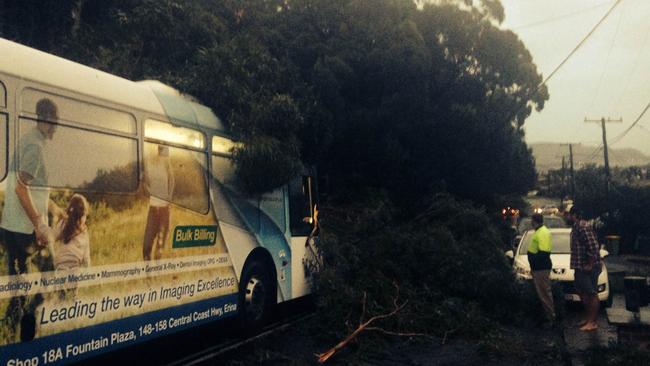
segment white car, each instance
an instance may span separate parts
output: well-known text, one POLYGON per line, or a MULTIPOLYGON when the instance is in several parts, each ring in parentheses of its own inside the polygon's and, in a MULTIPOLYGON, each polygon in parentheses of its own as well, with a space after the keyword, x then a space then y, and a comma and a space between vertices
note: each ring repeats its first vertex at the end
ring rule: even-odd
MULTIPOLYGON (((562 283, 566 301, 580 301, 573 284, 574 276, 574 270, 570 268, 570 228, 550 228, 552 239, 553 249, 551 255, 551 259, 553 266, 550 276, 551 280, 558 281, 562 283)), ((506 252, 506 256, 513 259, 513 269, 518 280, 531 280, 532 277, 527 255, 527 249, 535 230, 530 230, 525 232, 518 244, 515 253, 511 250, 506 252)), ((597 289, 599 301, 610 302, 610 288, 607 269, 603 260, 602 262, 602 270, 599 276, 597 289)), ((610 253, 601 248, 600 253, 601 259, 605 257, 610 253)))

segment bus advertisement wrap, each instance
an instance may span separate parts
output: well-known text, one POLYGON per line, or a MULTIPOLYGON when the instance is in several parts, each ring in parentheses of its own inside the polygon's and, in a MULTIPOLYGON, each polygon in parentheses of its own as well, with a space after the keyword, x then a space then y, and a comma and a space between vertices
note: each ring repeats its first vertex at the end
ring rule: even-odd
POLYGON ((210 109, 170 87, 156 81, 133 82, 29 48, 0 38, 0 53, 12 56, 0 63, 0 86, 7 103, 0 103, 0 366, 53 365, 70 363, 204 323, 239 314, 245 327, 258 328, 268 319, 275 304, 310 294, 310 278, 305 266, 308 238, 317 233, 315 192, 308 168, 285 185, 255 197, 240 191, 231 149, 238 143, 229 139, 221 121, 210 109))
MULTIPOLYGON (((121 195, 77 192, 67 189, 28 187, 32 191, 45 191, 50 201, 48 226, 38 228, 31 234, 19 232, 20 215, 13 192, 19 181, 12 171, 0 186, 2 201, 2 220, 0 286, 0 365, 63 364, 203 323, 237 314, 238 281, 214 212, 207 203, 197 202, 202 198, 195 192, 207 192, 202 179, 193 179, 204 174, 202 166, 186 152, 179 150, 166 151, 167 167, 153 179, 148 180, 145 194, 121 195), (159 183, 167 172, 169 181, 165 184, 159 183), (62 215, 51 206, 60 207, 62 215), (169 200, 176 200, 180 203, 176 205, 169 200)), ((129 167, 125 166, 108 173, 99 172, 91 182, 110 185, 116 177, 128 182, 129 167)), ((145 169, 156 164, 153 160, 160 159, 159 148, 152 144, 146 152, 145 169)), ((56 136, 40 153, 47 153, 46 147, 56 148, 56 136)))

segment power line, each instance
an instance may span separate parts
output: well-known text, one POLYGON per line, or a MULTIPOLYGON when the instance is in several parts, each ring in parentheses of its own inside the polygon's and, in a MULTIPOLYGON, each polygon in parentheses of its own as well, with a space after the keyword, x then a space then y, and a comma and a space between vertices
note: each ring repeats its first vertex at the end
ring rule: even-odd
POLYGON ((604 15, 600 20, 581 41, 574 48, 565 58, 549 75, 537 88, 536 92, 552 78, 557 72, 577 51, 591 36, 602 23, 608 18, 611 13, 623 0, 617 0, 612 6, 604 15))
POLYGON ((586 12, 599 8, 603 6, 611 3, 611 1, 607 1, 609 2, 604 2, 588 8, 573 12, 560 15, 556 17, 548 18, 538 21, 526 24, 519 25, 511 27, 512 30, 519 30, 533 27, 550 23, 560 20, 572 17, 578 15, 582 15, 586 12))
POLYGON ((598 82, 597 87, 592 99, 589 109, 593 107, 594 103, 600 92, 600 87, 601 89, 603 79, 608 67, 610 61, 610 57, 619 32, 620 26, 623 16, 624 9, 619 13, 619 17, 615 32, 612 38, 608 52, 606 57, 605 64, 603 68, 598 82))
POLYGON ((650 32, 650 22, 646 31, 642 45, 639 49, 634 63, 630 73, 628 75, 625 85, 615 105, 617 110, 630 85, 632 78, 636 71, 639 65, 639 61, 643 52, 644 52, 647 45, 647 42, 649 38, 650 32))
POLYGON ((624 138, 641 119, 650 108, 650 102, 649 102, 641 113, 633 123, 623 132, 610 141, 610 145, 618 142, 624 138))
POLYGON ((591 162, 596 159, 597 155, 600 154, 600 153, 603 148, 602 142, 589 156, 587 159, 590 163, 591 162))
POLYGON ((611 178, 609 161, 608 154, 608 143, 606 135, 606 123, 611 122, 618 122, 620 123, 624 121, 621 119, 616 120, 609 118, 605 119, 603 116, 601 119, 594 120, 585 118, 584 122, 592 122, 601 123, 602 133, 602 142, 604 154, 604 164, 606 179, 606 192, 609 192, 609 186, 611 178))
POLYGON ((650 133, 650 130, 642 125, 641 125, 636 126, 640 128, 644 131, 648 133, 650 133))
POLYGON ((535 89, 535 90, 527 95, 527 97, 522 99, 521 104, 515 109, 514 117, 527 105, 528 99, 540 91, 541 88, 548 83, 548 82, 566 63, 583 45, 595 32, 598 28, 609 16, 612 12, 623 0, 617 0, 612 6, 603 16, 597 23, 587 34, 555 68, 535 89))

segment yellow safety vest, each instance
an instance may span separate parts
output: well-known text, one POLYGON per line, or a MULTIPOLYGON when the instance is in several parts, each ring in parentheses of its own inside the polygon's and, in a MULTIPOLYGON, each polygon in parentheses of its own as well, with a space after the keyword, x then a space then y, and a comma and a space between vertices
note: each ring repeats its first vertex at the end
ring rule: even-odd
POLYGON ((530 245, 528 247, 528 252, 535 254, 541 251, 549 253, 553 252, 552 251, 552 245, 551 234, 549 230, 546 226, 542 225, 541 227, 537 229, 533 235, 530 245))

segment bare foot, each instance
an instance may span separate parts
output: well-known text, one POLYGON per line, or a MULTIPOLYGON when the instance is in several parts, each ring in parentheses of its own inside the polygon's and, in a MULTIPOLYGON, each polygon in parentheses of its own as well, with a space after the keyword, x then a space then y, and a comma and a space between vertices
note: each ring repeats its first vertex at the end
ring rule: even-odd
POLYGON ((590 331, 594 331, 598 329, 598 325, 594 322, 587 322, 586 324, 581 327, 580 328, 581 331, 585 331, 586 332, 590 331))

